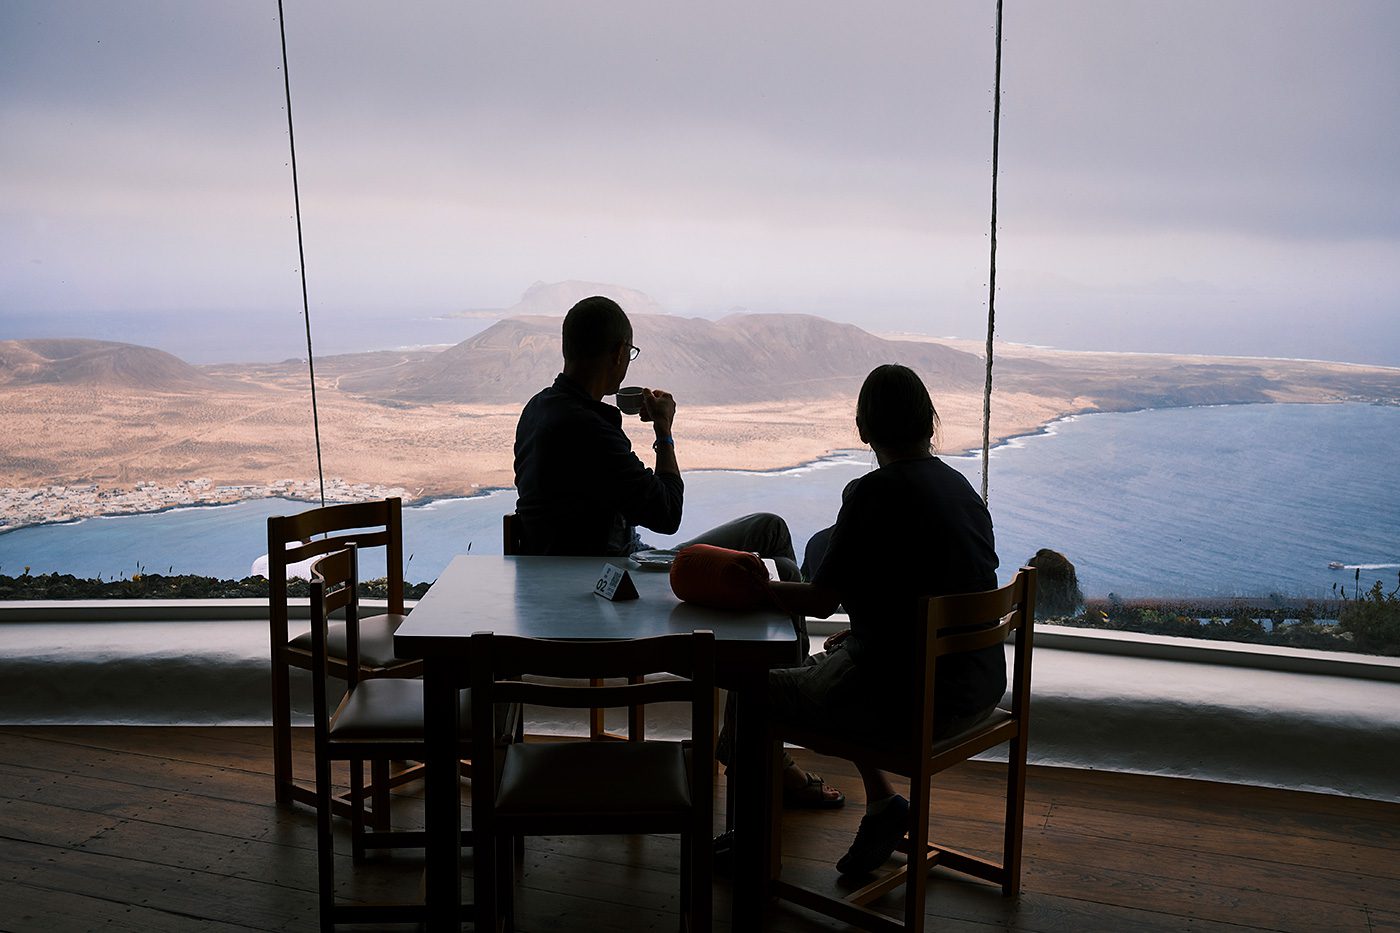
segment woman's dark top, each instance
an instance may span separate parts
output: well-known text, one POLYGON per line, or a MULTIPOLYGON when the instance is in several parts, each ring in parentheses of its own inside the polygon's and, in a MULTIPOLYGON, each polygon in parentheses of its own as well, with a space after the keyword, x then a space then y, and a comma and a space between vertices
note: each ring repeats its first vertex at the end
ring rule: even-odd
MULTIPOLYGON (((872 685, 896 703, 912 701, 920 659, 914 658, 918 598, 990 590, 997 586, 992 520, 982 500, 962 475, 935 457, 895 462, 863 476, 845 500, 814 582, 837 592, 850 617, 851 634, 846 642, 858 669, 871 676, 872 685)), ((1006 688, 1005 656, 1001 644, 974 652, 940 657, 936 671, 936 708, 940 720, 976 714, 1001 700, 1006 688)))

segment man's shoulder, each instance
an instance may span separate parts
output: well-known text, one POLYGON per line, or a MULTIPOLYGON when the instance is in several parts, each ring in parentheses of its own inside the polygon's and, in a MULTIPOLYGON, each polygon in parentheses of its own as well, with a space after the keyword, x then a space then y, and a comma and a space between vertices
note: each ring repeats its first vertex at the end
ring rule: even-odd
POLYGON ((543 388, 533 395, 524 407, 521 414, 541 415, 568 416, 574 413, 591 413, 587 398, 560 388, 557 384, 543 388))
POLYGON ((535 393, 527 403, 526 407, 546 405, 572 404, 575 400, 575 394, 561 389, 559 385, 555 383, 545 387, 535 393))
POLYGON ((595 436, 622 435, 620 414, 615 414, 616 410, 575 393, 562 390, 556 386, 550 386, 535 394, 522 409, 518 427, 534 432, 547 432, 553 434, 566 434, 576 438, 595 436))

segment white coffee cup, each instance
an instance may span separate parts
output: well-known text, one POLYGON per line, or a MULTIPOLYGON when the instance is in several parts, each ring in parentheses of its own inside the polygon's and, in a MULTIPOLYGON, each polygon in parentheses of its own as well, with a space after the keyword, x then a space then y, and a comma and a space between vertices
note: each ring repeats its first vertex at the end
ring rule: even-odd
POLYGON ((616 394, 616 407, 625 414, 638 415, 642 410, 644 387, 628 386, 619 389, 616 394))

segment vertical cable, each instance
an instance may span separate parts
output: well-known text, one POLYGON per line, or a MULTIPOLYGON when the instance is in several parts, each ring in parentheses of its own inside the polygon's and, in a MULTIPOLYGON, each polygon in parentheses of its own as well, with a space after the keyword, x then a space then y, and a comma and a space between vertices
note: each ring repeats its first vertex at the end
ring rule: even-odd
POLYGON ((314 368, 302 228, 289 77, 288 61, 282 0, 278 0, 278 8, 290 153, 300 273, 306 341, 318 478, 321 507, 326 505, 325 490, 314 368))
POLYGON ((997 0, 995 37, 996 45, 994 91, 991 197, 988 315, 985 354, 985 377, 983 399, 983 433, 981 493, 984 503, 989 501, 989 469, 990 429, 995 313, 997 231, 999 139, 1002 57, 1002 23, 1003 1, 997 0))

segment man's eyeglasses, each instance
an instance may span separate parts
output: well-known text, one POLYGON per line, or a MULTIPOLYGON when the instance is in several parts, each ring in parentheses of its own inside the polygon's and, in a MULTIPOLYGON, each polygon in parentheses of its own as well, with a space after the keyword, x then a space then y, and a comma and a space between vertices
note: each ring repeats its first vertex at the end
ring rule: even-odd
POLYGON ((634 361, 637 359, 641 351, 639 347, 631 345, 629 349, 629 360, 634 361))

